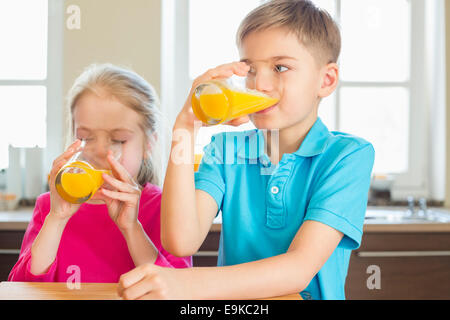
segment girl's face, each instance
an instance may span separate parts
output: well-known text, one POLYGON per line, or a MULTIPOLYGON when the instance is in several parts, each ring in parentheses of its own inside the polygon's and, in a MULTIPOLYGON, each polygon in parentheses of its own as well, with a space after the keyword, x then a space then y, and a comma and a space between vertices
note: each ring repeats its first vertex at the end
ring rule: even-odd
POLYGON ((95 150, 95 158, 101 159, 105 159, 109 148, 112 144, 113 148, 121 147, 121 156, 119 161, 133 178, 136 181, 142 161, 144 157, 146 146, 145 134, 139 124, 141 120, 141 116, 136 112, 122 103, 114 97, 100 90, 100 96, 89 92, 84 93, 78 100, 73 111, 74 130, 76 138, 86 140, 87 145, 90 145, 90 150, 95 150))

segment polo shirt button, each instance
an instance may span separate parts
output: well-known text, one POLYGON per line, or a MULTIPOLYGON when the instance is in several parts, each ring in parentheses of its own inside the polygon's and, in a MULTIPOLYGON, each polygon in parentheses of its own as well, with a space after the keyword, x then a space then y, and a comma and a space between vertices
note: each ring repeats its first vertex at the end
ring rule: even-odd
POLYGON ((273 186, 271 189, 272 194, 278 194, 279 190, 280 189, 276 186, 273 186))

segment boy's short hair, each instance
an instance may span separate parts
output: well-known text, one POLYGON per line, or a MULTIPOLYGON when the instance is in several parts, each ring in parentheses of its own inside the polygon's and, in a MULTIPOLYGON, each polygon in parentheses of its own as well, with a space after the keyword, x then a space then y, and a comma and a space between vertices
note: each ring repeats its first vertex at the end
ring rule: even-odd
POLYGON ((301 44, 303 44, 320 64, 336 63, 340 54, 341 44, 341 38, 338 26, 329 13, 322 9, 317 7, 310 0, 272 0, 256 8, 247 15, 241 23, 238 30, 236 40, 239 48, 247 35, 253 32, 277 27, 284 28, 289 32, 293 32, 298 38, 301 44))

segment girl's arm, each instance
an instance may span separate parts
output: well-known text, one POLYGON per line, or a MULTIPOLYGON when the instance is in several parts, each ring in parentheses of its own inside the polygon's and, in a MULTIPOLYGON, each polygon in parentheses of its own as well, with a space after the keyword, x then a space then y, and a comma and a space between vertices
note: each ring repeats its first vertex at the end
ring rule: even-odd
POLYGON ((49 177, 50 201, 51 208, 49 214, 47 215, 43 224, 31 247, 31 264, 30 269, 31 273, 37 275, 46 273, 55 260, 63 231, 70 217, 79 209, 80 205, 68 203, 60 197, 56 190, 55 183, 56 177, 58 172, 79 149, 81 145, 81 140, 76 140, 67 150, 54 160, 49 177))
POLYGON ((286 253, 276 256, 252 262, 237 265, 222 267, 210 267, 179 269, 160 268, 153 265, 143 265, 121 276, 119 283, 119 295, 126 299, 135 299, 139 298, 150 299, 160 298, 171 299, 250 299, 271 297, 295 293, 304 290, 315 275, 333 252, 343 237, 342 233, 331 227, 322 223, 314 221, 305 221, 300 228, 286 253))
POLYGON ((43 227, 44 224, 45 214, 42 213, 48 209, 50 201, 48 193, 38 197, 33 213, 32 217, 29 223, 22 242, 20 255, 18 260, 12 269, 8 277, 8 281, 24 281, 28 282, 41 281, 50 282, 54 281, 55 261, 52 260, 52 264, 47 267, 47 272, 43 273, 35 274, 31 272, 32 255, 31 250, 32 246, 43 227))
POLYGON ((107 206, 109 215, 119 229, 126 240, 129 252, 135 265, 138 266, 147 263, 153 264, 156 260, 158 256, 158 251, 151 240, 147 235, 138 219, 139 206, 141 194, 141 190, 137 184, 120 162, 114 159, 111 153, 107 155, 107 159, 111 166, 114 176, 104 173, 103 176, 105 182, 113 187, 115 190, 110 190, 103 187, 94 195, 92 199, 99 200, 103 200, 107 206))
POLYGON ((147 235, 139 221, 131 228, 122 230, 121 230, 124 237, 127 243, 128 249, 131 256, 136 267, 147 263, 151 264, 155 263, 158 255, 158 251, 151 240, 147 235))
POLYGON ((56 216, 54 213, 50 212, 46 217, 42 226, 38 234, 31 247, 31 259, 30 272, 35 275, 44 274, 47 272, 55 260, 59 246, 62 234, 69 219, 62 219, 56 216))

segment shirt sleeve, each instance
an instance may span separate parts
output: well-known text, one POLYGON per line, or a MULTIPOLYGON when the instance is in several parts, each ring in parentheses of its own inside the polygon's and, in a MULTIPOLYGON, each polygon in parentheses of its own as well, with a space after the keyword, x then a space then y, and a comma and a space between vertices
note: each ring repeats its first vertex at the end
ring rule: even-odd
POLYGON ((158 251, 158 255, 156 260, 154 264, 157 265, 164 267, 177 268, 185 268, 192 267, 192 258, 191 256, 185 257, 176 257, 167 252, 166 250, 161 247, 158 251))
POLYGON ((344 236, 339 245, 344 248, 353 250, 359 247, 362 238, 364 218, 367 206, 368 194, 372 169, 374 161, 374 150, 372 144, 366 144, 357 148, 343 157, 325 177, 318 180, 309 204, 307 210, 304 220, 314 220, 328 225, 344 234, 344 236))
POLYGON ((55 280, 57 263, 57 257, 53 262, 46 273, 38 275, 34 275, 30 270, 32 257, 31 254, 31 247, 35 239, 42 227, 45 217, 47 213, 43 214, 41 209, 41 205, 45 198, 49 194, 44 194, 39 197, 36 202, 31 221, 29 223, 23 239, 20 254, 17 262, 12 269, 8 277, 8 281, 40 282, 54 282, 55 280))
POLYGON ((204 153, 198 170, 195 174, 195 188, 206 192, 214 199, 217 204, 219 213, 221 208, 224 194, 225 194, 225 186, 223 166, 224 162, 224 134, 217 134, 212 136, 211 142, 203 148, 204 153))

